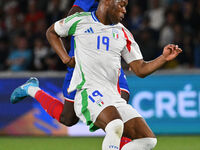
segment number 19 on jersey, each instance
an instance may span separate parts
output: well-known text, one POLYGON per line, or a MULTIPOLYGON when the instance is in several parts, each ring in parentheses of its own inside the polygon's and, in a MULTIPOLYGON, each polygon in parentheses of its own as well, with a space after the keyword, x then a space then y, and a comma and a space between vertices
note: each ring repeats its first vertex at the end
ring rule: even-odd
POLYGON ((110 43, 109 37, 105 36, 100 37, 102 36, 97 36, 97 48, 98 50, 102 47, 100 46, 104 46, 102 45, 106 46, 106 51, 110 50, 109 49, 109 41, 110 43))

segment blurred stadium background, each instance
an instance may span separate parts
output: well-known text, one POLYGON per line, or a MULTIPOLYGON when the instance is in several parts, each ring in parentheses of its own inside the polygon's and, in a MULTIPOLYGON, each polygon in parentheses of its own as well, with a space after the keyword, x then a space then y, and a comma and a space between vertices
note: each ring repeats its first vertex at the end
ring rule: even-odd
MULTIPOLYGON (((46 114, 46 113, 35 100, 28 98, 21 103, 13 105, 8 101, 12 90, 32 76, 39 77, 41 88, 62 101, 63 101, 62 90, 62 86, 66 71, 66 66, 64 66, 54 52, 50 48, 45 36, 46 29, 54 22, 64 17, 72 6, 74 0, 0 0, 0 150, 60 150, 64 149, 71 150, 100 150, 102 139, 104 133, 100 130, 94 133, 90 133, 87 127, 80 122, 75 126, 68 128, 63 126, 46 114)), ((128 71, 128 67, 122 60, 122 65, 126 73, 129 86, 131 92, 130 103, 134 107, 143 115, 149 125, 158 137, 158 143, 156 150, 200 150, 200 55, 200 0, 129 0, 126 17, 122 23, 132 32, 135 39, 139 44, 145 60, 147 61, 153 59, 161 54, 163 46, 169 43, 177 44, 183 49, 183 53, 176 59, 169 63, 152 75, 144 79, 140 79, 128 71)), ((69 50, 70 44, 69 39, 65 39, 65 43, 66 49, 69 50)))

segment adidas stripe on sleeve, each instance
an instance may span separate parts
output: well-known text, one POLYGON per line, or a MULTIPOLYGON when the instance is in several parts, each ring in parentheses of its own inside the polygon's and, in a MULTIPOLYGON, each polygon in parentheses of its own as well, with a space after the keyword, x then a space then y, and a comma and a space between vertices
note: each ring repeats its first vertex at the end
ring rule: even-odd
POLYGON ((75 33, 77 25, 81 20, 81 16, 83 16, 79 13, 76 13, 72 15, 67 17, 67 18, 57 21, 54 25, 54 29, 57 34, 61 37, 65 37, 71 35, 73 35, 75 33))

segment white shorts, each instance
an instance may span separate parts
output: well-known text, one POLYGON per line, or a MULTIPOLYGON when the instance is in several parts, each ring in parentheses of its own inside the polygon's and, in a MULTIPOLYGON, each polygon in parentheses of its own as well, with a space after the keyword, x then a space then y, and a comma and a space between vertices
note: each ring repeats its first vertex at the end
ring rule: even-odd
POLYGON ((125 100, 121 98, 119 94, 114 96, 109 95, 109 94, 98 89, 99 90, 89 89, 85 89, 81 90, 77 90, 75 98, 74 108, 77 116, 85 123, 89 126, 90 126, 90 131, 94 131, 98 129, 99 128, 95 127, 93 123, 95 122, 98 116, 101 112, 104 109, 109 106, 115 106, 119 112, 121 116, 124 123, 133 118, 140 117, 142 116, 131 106, 132 105, 127 104, 125 100))

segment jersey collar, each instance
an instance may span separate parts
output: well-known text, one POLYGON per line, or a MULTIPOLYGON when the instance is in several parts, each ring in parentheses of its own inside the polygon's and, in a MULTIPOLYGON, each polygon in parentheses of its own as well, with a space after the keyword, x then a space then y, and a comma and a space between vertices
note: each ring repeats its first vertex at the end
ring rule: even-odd
POLYGON ((95 13, 95 11, 91 12, 92 17, 95 22, 100 22, 96 16, 95 13))

